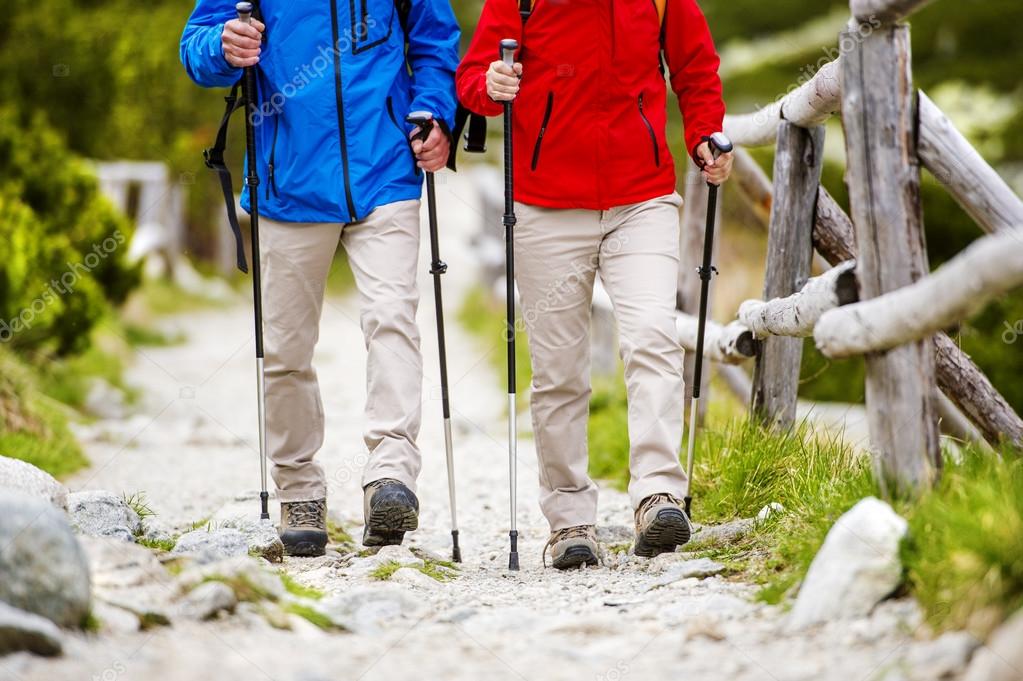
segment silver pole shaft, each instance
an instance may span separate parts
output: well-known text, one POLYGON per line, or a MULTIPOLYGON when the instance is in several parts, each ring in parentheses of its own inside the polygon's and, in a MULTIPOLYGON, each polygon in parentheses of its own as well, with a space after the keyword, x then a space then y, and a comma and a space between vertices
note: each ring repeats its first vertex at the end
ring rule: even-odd
POLYGON ((260 467, 261 477, 261 491, 267 491, 268 486, 267 471, 266 444, 266 408, 265 404, 266 398, 265 383, 264 362, 263 358, 256 358, 257 374, 258 414, 259 444, 260 467))
POLYGON ((698 409, 699 397, 691 399, 688 433, 686 484, 685 496, 690 496, 691 483, 693 475, 694 463, 694 451, 696 427, 696 420, 698 409))
POLYGON ((450 418, 444 418, 444 426, 447 466, 448 483, 452 530, 457 531, 456 497, 454 475, 454 468, 451 423, 450 418))

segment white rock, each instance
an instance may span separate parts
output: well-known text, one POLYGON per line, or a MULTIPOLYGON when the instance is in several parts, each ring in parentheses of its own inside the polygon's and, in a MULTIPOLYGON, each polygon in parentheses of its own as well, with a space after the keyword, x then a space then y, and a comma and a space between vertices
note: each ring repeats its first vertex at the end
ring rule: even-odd
POLYGON ((811 564, 787 623, 792 630, 823 622, 864 616, 897 588, 901 581, 902 567, 899 557, 899 546, 908 529, 906 521, 895 513, 887 503, 872 497, 862 500, 837 520, 811 564))
POLYGON ((140 620, 137 615, 129 611, 102 601, 95 601, 92 610, 92 614, 98 622, 100 632, 110 634, 133 633, 138 631, 140 627, 140 620))
POLYGON ((99 589, 135 587, 150 584, 171 584, 172 578, 153 552, 137 544, 127 544, 111 537, 96 537, 84 536, 80 540, 88 560, 94 586, 99 589))
POLYGON ((704 578, 719 574, 725 570, 725 565, 707 558, 689 559, 673 558, 683 554, 662 554, 651 561, 651 572, 657 569, 662 572, 662 576, 656 580, 652 588, 690 577, 699 578, 704 578), (668 559, 660 560, 665 556, 669 556, 668 559))
POLYGON ((68 503, 68 491, 66 487, 46 472, 26 462, 8 457, 0 456, 0 490, 16 490, 33 497, 43 499, 66 512, 68 503))
POLYGON ((178 589, 189 591, 207 580, 241 581, 272 599, 281 599, 287 594, 279 576, 264 560, 244 555, 224 559, 212 563, 195 565, 186 569, 177 576, 178 589))
POLYGON ((912 645, 904 660, 909 677, 915 681, 933 681, 944 678, 958 677, 964 669, 980 643, 972 634, 964 631, 946 633, 936 639, 912 645))
POLYGON ((399 545, 381 547, 379 551, 372 557, 378 564, 381 564, 393 561, 405 566, 420 565, 424 565, 424 561, 412 553, 407 547, 399 545))
POLYGON ((425 574, 419 570, 413 567, 404 567, 394 572, 389 581, 424 589, 433 590, 440 586, 440 582, 425 574))
POLYGON ((248 555, 249 549, 249 544, 245 535, 237 529, 229 528, 219 528, 215 529, 198 529, 182 535, 171 553, 191 555, 200 564, 214 563, 225 558, 248 555))
POLYGON ((248 547, 248 552, 258 554, 270 562, 281 562, 284 557, 284 547, 277 530, 270 520, 254 520, 249 518, 241 519, 237 518, 223 521, 220 527, 236 529, 245 537, 248 547))
POLYGON ((100 490, 92 490, 68 494, 68 510, 72 518, 72 523, 76 532, 87 535, 112 537, 128 542, 133 542, 136 534, 142 532, 142 523, 138 515, 123 499, 109 492, 100 490))
POLYGON ((51 621, 39 615, 21 610, 0 601, 0 656, 13 652, 27 651, 46 656, 60 655, 63 647, 63 637, 58 627, 51 621))
POLYGON ((178 613, 184 617, 195 620, 205 620, 213 618, 220 612, 233 610, 237 603, 237 598, 233 589, 225 583, 216 581, 208 581, 200 584, 190 591, 178 605, 178 613))
POLYGON ((1023 610, 1020 610, 999 627, 990 637, 984 647, 975 654, 964 677, 964 681, 1020 681, 1023 677, 1023 610))
POLYGON ((425 606, 408 591, 394 585, 379 585, 359 588, 316 602, 315 607, 338 626, 359 633, 376 634, 383 626, 394 624, 396 620, 411 618, 423 612, 425 606))
POLYGON ((757 522, 762 522, 773 516, 784 512, 784 506, 777 502, 772 502, 766 505, 757 513, 756 518, 757 522))

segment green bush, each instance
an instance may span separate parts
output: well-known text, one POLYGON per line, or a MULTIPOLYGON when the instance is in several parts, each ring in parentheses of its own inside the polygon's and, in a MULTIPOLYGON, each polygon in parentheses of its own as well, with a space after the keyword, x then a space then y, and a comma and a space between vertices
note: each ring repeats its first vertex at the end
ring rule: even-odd
POLYGON ((89 332, 111 304, 120 302, 139 281, 138 268, 127 266, 124 256, 132 233, 128 224, 103 198, 89 169, 67 151, 58 135, 48 127, 40 114, 22 118, 9 108, 0 110, 0 260, 4 265, 0 272, 0 339, 15 350, 39 350, 64 354, 83 350, 88 344, 89 332))

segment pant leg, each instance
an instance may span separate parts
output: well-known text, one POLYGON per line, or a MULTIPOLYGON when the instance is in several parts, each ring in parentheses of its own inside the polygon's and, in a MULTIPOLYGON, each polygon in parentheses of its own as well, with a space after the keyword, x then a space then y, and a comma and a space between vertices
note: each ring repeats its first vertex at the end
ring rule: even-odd
POLYGON ((367 394, 364 440, 370 455, 363 473, 363 485, 384 478, 395 478, 414 491, 421 466, 421 456, 416 441, 420 428, 423 373, 419 333, 416 318, 419 297, 417 281, 420 229, 419 200, 408 200, 380 206, 363 220, 346 225, 341 236, 355 278, 361 305, 361 323, 367 350, 367 394))
POLYGON ((324 417, 316 373, 312 365, 313 352, 317 341, 325 286, 343 225, 335 223, 283 223, 263 218, 260 222, 260 245, 263 300, 266 390, 267 446, 273 465, 272 474, 278 490, 278 499, 287 502, 326 498, 326 486, 323 468, 313 459, 323 443, 324 417))
POLYGON ((685 487, 685 474, 679 462, 683 420, 683 354, 677 338, 675 323, 676 290, 679 262, 679 195, 673 195, 614 209, 605 217, 605 236, 601 254, 600 273, 613 303, 619 328, 621 355, 624 362, 628 401, 628 419, 630 438, 630 498, 634 508, 649 494, 666 492, 682 498, 685 487))
POLYGON ((540 505, 553 530, 596 522, 598 488, 588 475, 587 429, 590 391, 590 349, 589 340, 592 294, 600 244, 600 215, 599 211, 547 209, 516 203, 518 219, 515 235, 516 280, 520 296, 521 314, 528 333, 532 368, 531 412, 539 467, 540 505))

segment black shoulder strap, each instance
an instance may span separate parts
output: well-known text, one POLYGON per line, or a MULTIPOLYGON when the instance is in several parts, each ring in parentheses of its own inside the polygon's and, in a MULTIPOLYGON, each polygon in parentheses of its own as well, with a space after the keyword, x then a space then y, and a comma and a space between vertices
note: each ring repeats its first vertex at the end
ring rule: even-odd
POLYGON ((235 237, 236 247, 237 266, 243 272, 248 272, 242 236, 235 207, 235 197, 231 174, 225 162, 224 156, 230 119, 234 112, 245 105, 245 101, 238 96, 240 80, 232 86, 229 94, 225 98, 226 106, 225 111, 221 120, 214 145, 203 152, 205 163, 207 167, 217 172, 223 194, 230 227, 235 237))
POLYGON ((519 0, 519 12, 522 19, 523 26, 526 24, 532 12, 533 0, 519 0))

